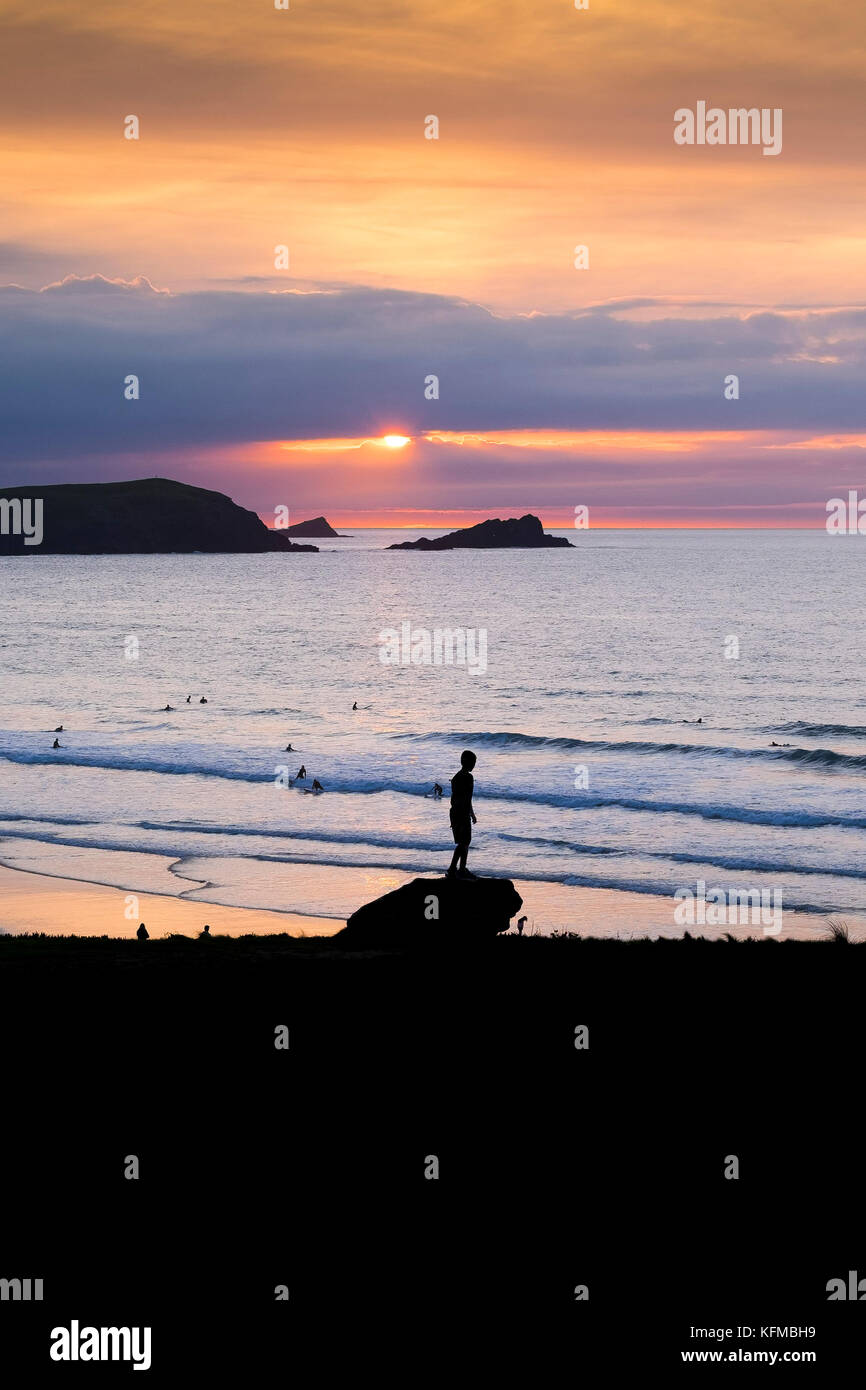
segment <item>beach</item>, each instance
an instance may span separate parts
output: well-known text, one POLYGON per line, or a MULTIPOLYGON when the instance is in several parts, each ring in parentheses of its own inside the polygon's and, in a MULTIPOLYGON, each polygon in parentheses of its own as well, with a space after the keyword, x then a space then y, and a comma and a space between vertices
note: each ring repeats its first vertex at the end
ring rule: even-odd
MULTIPOLYGON (((196 936, 207 922, 213 935, 243 936, 249 934, 330 937, 343 928, 350 911, 341 917, 273 911, 251 906, 225 906, 199 893, 193 898, 153 892, 133 893, 137 909, 130 918, 127 885, 115 889, 102 884, 0 867, 0 933, 32 933, 133 938, 140 922, 144 921, 152 938, 175 933, 196 936)), ((572 932, 587 936, 615 936, 624 940, 650 936, 675 938, 683 934, 673 921, 673 904, 666 900, 604 890, 565 888, 548 893, 543 924, 527 912, 526 935, 572 932)), ((368 874, 353 870, 329 871, 329 878, 339 877, 339 887, 333 884, 327 895, 331 905, 353 890, 356 907, 378 895, 368 874)), ((782 937, 814 941, 827 937, 826 919, 816 914, 791 914, 782 937)), ((698 927, 701 934, 711 938, 730 933, 737 938, 765 936, 761 922, 748 919, 734 925, 698 927)), ((389 892, 409 881, 411 875, 378 875, 380 892, 389 892)), ((849 914, 852 939, 866 938, 866 918, 849 914)), ((535 885, 517 880, 514 885, 526 903, 535 885)))
POLYGON ((212 904, 205 910, 198 904, 156 893, 138 895, 138 913, 134 920, 127 917, 125 895, 103 885, 11 870, 0 865, 0 934, 44 933, 53 936, 67 934, 134 938, 140 922, 144 921, 152 938, 175 933, 197 937, 206 922, 214 935, 274 934, 281 932, 327 936, 334 932, 335 922, 322 918, 302 918, 290 913, 281 914, 249 909, 236 909, 212 904))
MULTIPOLYGON (((359 906, 415 877, 442 874, 452 854, 447 785, 466 747, 477 753, 471 870, 515 881, 530 932, 678 935, 677 896, 689 892, 758 893, 781 903, 781 936, 821 936, 831 915, 858 924, 866 878, 866 819, 861 808, 866 746, 857 636, 843 616, 860 583, 855 554, 816 532, 572 532, 573 548, 553 551, 392 552, 386 546, 419 533, 391 530, 326 541, 317 555, 31 557, 4 559, 2 686, 0 693, 0 863, 55 901, 59 920, 70 921, 56 889, 35 886, 39 877, 115 889, 114 907, 87 907, 71 886, 68 909, 83 931, 109 917, 123 936, 132 921, 116 909, 127 893, 164 899, 159 921, 195 923, 198 909, 242 912, 254 931, 336 931, 359 906), (392 662, 383 658, 383 633, 409 631, 421 659, 392 662), (830 615, 812 577, 823 565, 839 599, 830 615), (475 632, 474 668, 452 634, 475 632), (726 596, 735 572, 740 616, 733 625, 726 596), (786 596, 770 616, 765 597, 771 585, 786 596)), ((18 888, 4 930, 52 920, 18 888)), ((755 925, 737 920, 692 929, 745 931, 755 925)))

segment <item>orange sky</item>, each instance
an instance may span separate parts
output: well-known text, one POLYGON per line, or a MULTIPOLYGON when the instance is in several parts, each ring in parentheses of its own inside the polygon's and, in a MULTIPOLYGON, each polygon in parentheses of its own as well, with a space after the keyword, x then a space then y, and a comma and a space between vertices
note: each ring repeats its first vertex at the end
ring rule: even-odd
POLYGON ((293 0, 288 12, 226 0, 190 3, 40 0, 4 0, 1 178, 15 195, 4 208, 4 239, 56 259, 77 273, 144 274, 177 290, 218 278, 272 275, 274 244, 289 244, 292 276, 458 294, 517 311, 569 307, 620 296, 675 294, 753 303, 848 301, 865 296, 862 163, 864 7, 856 0, 695 6, 690 0, 597 2, 583 12, 566 3, 385 4, 293 0), (672 139, 672 112, 703 97, 718 104, 784 108, 784 153, 771 161, 752 148, 682 149, 672 139), (131 112, 141 119, 140 140, 122 139, 122 119, 131 112), (574 271, 572 247, 590 245, 590 272, 574 271), (424 139, 426 115, 439 115, 439 140, 424 139))
MULTIPOLYGON (((652 300, 628 309, 632 322, 694 324, 694 360, 711 349, 719 314, 760 323, 762 313, 857 307, 866 301, 862 71, 866 10, 857 0, 696 6, 689 0, 594 0, 580 12, 571 3, 362 3, 352 0, 291 0, 290 11, 226 1, 149 0, 127 7, 110 0, 3 0, 0 99, 0 283, 36 289, 71 275, 147 279, 175 295, 229 288, 249 294, 291 289, 340 295, 346 287, 431 295, 483 307, 509 332, 524 316, 579 313, 616 301, 652 300), (702 99, 717 105, 784 108, 784 151, 770 160, 753 147, 679 147, 672 140, 674 111, 702 99), (140 118, 140 139, 122 138, 127 115, 140 118), (589 270, 573 268, 577 244, 589 247, 589 270), (439 119, 439 139, 424 139, 425 117, 439 119), (289 247, 289 269, 274 268, 278 245, 289 247)), ((659 495, 633 502, 615 476, 599 515, 673 518, 751 516, 751 524, 787 524, 810 499, 797 495, 744 495, 674 498, 658 473, 659 495)), ((456 412, 443 396, 435 428, 425 416, 424 433, 484 436, 489 459, 508 429, 487 406, 456 412)), ((698 477, 708 455, 694 444, 698 412, 678 422, 675 408, 664 427, 630 430, 646 452, 688 453, 698 477)), ((321 419, 320 436, 365 438, 394 429, 419 430, 409 407, 403 424, 387 389, 346 429, 321 419)), ((728 451, 745 456, 785 431, 778 409, 761 418, 753 396, 749 420, 730 412, 728 451)), ((580 459, 631 450, 621 413, 611 404, 593 443, 576 409, 572 431, 580 459)), ((527 442, 542 458, 567 452, 560 418, 526 426, 527 442)), ((843 452, 855 451, 866 422, 839 421, 829 409, 803 439, 840 434, 843 452)), ((301 508, 340 510, 337 476, 318 495, 305 486, 295 494, 301 508)), ((812 349, 806 334, 789 359, 834 365, 833 343, 812 349)), ((289 488, 310 462, 285 450, 281 457, 289 488)), ((378 457, 370 478, 387 494, 396 465, 378 457)), ((450 512, 433 487, 417 500, 425 516, 450 512)), ((707 402, 706 432, 720 431, 716 402, 720 361, 707 402)), ((250 451, 271 450, 279 441, 250 422, 250 451)), ((203 431, 197 464, 220 464, 220 449, 203 431)), ((623 368, 623 409, 647 388, 623 368)), ((9 451, 3 466, 23 476, 35 455, 9 451)), ((470 511, 508 510, 493 488, 470 511)), ((377 515, 407 514, 399 498, 381 497, 377 515)), ((573 499, 564 489, 544 503, 566 516, 573 499)), ((48 448, 35 462, 51 471, 60 457, 48 448)), ((245 495, 266 515, 267 501, 249 485, 245 495)), ((606 320, 599 323, 598 361, 604 365, 606 320)), ((166 461, 186 451, 180 438, 165 448, 166 461)), ((359 517, 368 498, 358 495, 348 512, 359 517)))

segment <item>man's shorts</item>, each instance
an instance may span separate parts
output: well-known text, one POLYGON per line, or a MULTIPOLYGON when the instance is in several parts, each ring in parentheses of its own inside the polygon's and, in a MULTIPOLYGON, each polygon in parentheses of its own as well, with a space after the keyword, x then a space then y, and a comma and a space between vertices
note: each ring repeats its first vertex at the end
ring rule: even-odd
POLYGON ((453 836, 456 844, 468 844, 471 840, 471 818, 467 815, 456 813, 452 810, 450 813, 450 820, 453 836))

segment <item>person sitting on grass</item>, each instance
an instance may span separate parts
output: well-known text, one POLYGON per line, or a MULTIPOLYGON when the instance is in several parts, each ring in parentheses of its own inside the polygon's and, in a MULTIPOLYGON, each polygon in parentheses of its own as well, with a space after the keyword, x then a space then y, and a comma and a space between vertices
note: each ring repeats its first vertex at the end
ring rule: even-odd
POLYGON ((471 839, 471 825, 477 823, 472 806, 474 783, 472 772, 477 760, 475 753, 466 749, 461 755, 461 768, 451 780, 451 796, 450 821, 455 842, 455 848, 446 877, 476 878, 465 866, 471 839))

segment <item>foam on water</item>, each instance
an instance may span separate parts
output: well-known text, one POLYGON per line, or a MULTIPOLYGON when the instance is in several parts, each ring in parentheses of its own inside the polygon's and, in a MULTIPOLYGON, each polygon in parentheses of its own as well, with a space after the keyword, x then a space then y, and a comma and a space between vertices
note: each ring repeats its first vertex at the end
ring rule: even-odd
POLYGON ((474 867, 534 884, 532 906, 543 928, 545 894, 568 884, 607 888, 659 898, 703 878, 721 887, 778 886, 786 906, 825 912, 855 909, 866 868, 866 784, 860 642, 853 622, 861 580, 858 546, 834 546, 822 532, 636 532, 575 532, 573 551, 398 553, 383 548, 406 533, 367 533, 311 556, 30 557, 0 561, 0 859, 27 853, 28 867, 78 854, 93 877, 99 853, 136 855, 136 874, 151 855, 199 865, 231 861, 231 900, 280 909, 305 910, 278 864, 427 873, 444 870, 451 852, 447 804, 427 796, 435 779, 446 787, 465 745, 478 753, 474 867), (488 669, 384 665, 379 656, 379 633, 408 621, 415 627, 486 628, 488 669), (302 761, 327 789, 320 798, 275 783, 281 768, 293 775, 302 761), (740 658, 726 660, 723 644, 730 633, 740 634, 740 658), (129 636, 138 638, 138 660, 125 658, 129 636))

